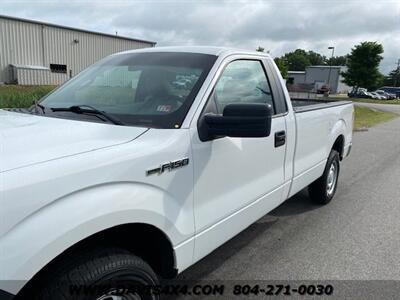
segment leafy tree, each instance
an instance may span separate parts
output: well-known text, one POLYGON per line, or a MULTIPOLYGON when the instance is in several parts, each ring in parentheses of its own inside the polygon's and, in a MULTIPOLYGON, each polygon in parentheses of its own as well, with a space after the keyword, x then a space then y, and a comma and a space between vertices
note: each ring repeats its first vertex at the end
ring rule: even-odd
POLYGON ((342 56, 337 56, 328 58, 325 56, 311 50, 310 51, 306 51, 302 49, 296 49, 295 51, 289 52, 282 56, 281 57, 284 61, 289 70, 294 71, 304 71, 308 66, 313 65, 323 65, 342 66, 346 65, 348 55, 342 56))
POLYGON ((348 58, 346 65, 348 69, 346 72, 342 72, 343 82, 350 86, 357 87, 355 88, 362 87, 369 89, 373 89, 377 87, 382 83, 383 75, 379 71, 379 65, 382 59, 383 48, 382 45, 375 42, 363 42, 360 44, 355 46, 352 50, 348 58))
POLYGON ((375 90, 383 86, 385 82, 385 76, 381 73, 379 71, 379 74, 376 81, 372 86, 371 84, 370 90, 375 90))
POLYGON ((265 48, 264 48, 260 46, 255 50, 258 52, 264 52, 265 48))
POLYGON ((326 61, 326 57, 320 54, 313 51, 308 51, 306 54, 312 66, 313 65, 325 65, 327 60, 326 61))
POLYGON ((288 70, 295 71, 304 71, 306 67, 311 65, 311 63, 306 51, 302 49, 296 49, 295 51, 287 53, 282 57, 284 60, 288 68, 288 70))
POLYGON ((280 71, 283 78, 286 79, 288 78, 288 68, 283 58, 277 57, 274 60, 276 64, 280 71))
POLYGON ((330 57, 326 62, 327 65, 336 66, 345 66, 347 61, 348 55, 343 55, 345 56, 338 56, 330 57))
MULTIPOLYGON (((307 51, 302 49, 296 49, 295 51, 289 52, 280 57, 277 57, 274 59, 283 77, 287 78, 289 69, 291 71, 305 71, 306 67, 313 65, 329 65, 330 62, 332 66, 333 65, 346 65, 347 56, 336 56, 332 58, 327 59, 327 57, 311 50, 307 51)), ((257 51, 263 52, 264 48, 258 46, 257 51)))
POLYGON ((313 65, 323 65, 327 64, 326 61, 326 57, 316 52, 312 51, 306 51, 302 49, 296 49, 295 51, 287 53, 282 57, 281 57, 285 62, 289 70, 294 71, 304 71, 308 66, 313 65))
POLYGON ((393 86, 400 87, 400 67, 391 71, 388 76, 386 76, 384 81, 384 85, 391 86, 393 86))

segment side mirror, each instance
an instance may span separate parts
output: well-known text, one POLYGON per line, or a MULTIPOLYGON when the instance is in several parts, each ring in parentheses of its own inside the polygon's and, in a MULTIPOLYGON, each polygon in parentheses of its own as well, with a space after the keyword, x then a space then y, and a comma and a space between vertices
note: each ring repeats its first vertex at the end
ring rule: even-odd
POLYGON ((257 103, 251 104, 236 103, 225 106, 223 113, 223 115, 219 115, 211 113, 205 114, 199 124, 199 135, 201 140, 205 141, 224 136, 235 137, 266 137, 270 135, 271 127, 272 109, 270 105, 257 103))

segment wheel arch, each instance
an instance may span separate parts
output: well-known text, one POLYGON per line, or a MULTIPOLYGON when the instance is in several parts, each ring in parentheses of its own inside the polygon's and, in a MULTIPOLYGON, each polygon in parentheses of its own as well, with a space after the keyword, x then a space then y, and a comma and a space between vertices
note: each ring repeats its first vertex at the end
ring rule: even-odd
POLYGON ((192 215, 186 212, 191 210, 191 202, 180 200, 165 192, 160 189, 142 184, 118 183, 118 184, 98 186, 86 189, 53 202, 26 218, 0 239, 0 244, 8 255, 0 258, 0 265, 7 271, 0 275, 0 282, 3 277, 16 282, 14 286, 5 289, 15 295, 29 282, 39 274, 43 273, 54 261, 76 249, 82 249, 82 245, 94 245, 98 242, 108 241, 119 246, 126 248, 149 263, 161 277, 173 277, 176 273, 176 269, 182 270, 192 262, 192 254, 194 243, 192 236, 194 227, 192 215), (178 208, 183 206, 186 211, 177 216, 178 208), (160 257, 167 261, 156 260, 160 257), (113 201, 117 196, 119 201, 113 201))
POLYGON ((108 228, 93 234, 74 244, 55 257, 36 273, 19 292, 18 295, 23 295, 52 272, 55 268, 65 260, 97 248, 101 249, 104 247, 108 248, 113 247, 128 251, 146 261, 152 268, 157 275, 163 278, 174 278, 177 274, 175 252, 172 243, 167 235, 160 229, 153 225, 144 223, 127 223, 108 228))
POLYGON ((342 160, 344 156, 345 140, 346 132, 347 128, 345 120, 341 119, 339 119, 333 127, 332 126, 330 137, 331 135, 331 146, 328 150, 327 156, 328 156, 331 150, 336 150, 339 154, 340 160, 342 160))
POLYGON ((333 144, 331 148, 331 150, 336 150, 339 154, 340 160, 344 159, 343 158, 344 153, 345 139, 343 134, 340 134, 336 139, 333 144))

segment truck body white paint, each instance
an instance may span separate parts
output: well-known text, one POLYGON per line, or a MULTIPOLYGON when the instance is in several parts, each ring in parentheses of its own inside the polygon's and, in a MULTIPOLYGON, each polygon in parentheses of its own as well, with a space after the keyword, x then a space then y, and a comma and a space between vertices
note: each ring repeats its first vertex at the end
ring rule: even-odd
POLYGON ((338 136, 344 137, 343 158, 347 155, 352 142, 352 128, 353 106, 346 103, 302 111, 295 111, 278 70, 269 56, 265 54, 219 48, 184 47, 178 48, 155 48, 139 52, 155 52, 159 51, 204 53, 218 56, 179 129, 161 129, 115 125, 46 117, 0 110, 0 289, 16 294, 22 286, 49 262, 71 246, 98 232, 121 224, 138 223, 150 224, 163 231, 174 247, 176 268, 181 272, 321 176, 331 149, 338 136), (204 142, 198 136, 197 121, 221 73, 230 62, 239 59, 259 60, 275 75, 275 82, 270 78, 286 103, 288 111, 272 118, 271 135, 264 138, 238 138, 226 137, 204 142), (190 159, 187 166, 158 175, 146 176, 146 170, 183 158, 190 159), (274 132, 286 131, 286 144, 282 147, 274 148, 274 132), (4 283, 15 280, 14 285, 4 283))

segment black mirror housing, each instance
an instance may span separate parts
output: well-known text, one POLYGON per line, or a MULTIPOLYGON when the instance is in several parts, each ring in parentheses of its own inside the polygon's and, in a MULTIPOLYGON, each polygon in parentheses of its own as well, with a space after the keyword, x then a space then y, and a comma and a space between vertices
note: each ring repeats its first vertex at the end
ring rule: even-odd
POLYGON ((201 140, 205 141, 224 136, 249 138, 266 137, 270 135, 271 128, 272 112, 271 106, 266 104, 252 103, 245 104, 243 103, 236 103, 225 106, 222 116, 211 113, 205 114, 199 124, 199 135, 201 140))

